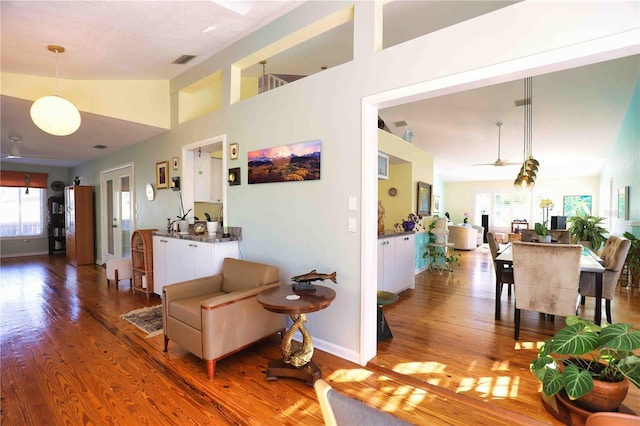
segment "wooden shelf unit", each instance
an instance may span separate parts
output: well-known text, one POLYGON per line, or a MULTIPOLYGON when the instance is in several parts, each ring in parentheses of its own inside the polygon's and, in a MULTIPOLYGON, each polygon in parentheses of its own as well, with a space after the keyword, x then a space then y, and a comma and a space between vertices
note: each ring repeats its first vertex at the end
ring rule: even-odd
POLYGON ((132 234, 131 241, 131 253, 133 277, 132 278, 132 289, 134 293, 139 292, 145 294, 148 300, 153 292, 153 244, 152 240, 153 232, 158 229, 138 229, 132 234))
POLYGON ((51 255, 55 252, 65 252, 66 248, 65 225, 65 207, 64 196, 60 195, 60 196, 50 196, 47 201, 48 223, 48 245, 49 255, 51 255))

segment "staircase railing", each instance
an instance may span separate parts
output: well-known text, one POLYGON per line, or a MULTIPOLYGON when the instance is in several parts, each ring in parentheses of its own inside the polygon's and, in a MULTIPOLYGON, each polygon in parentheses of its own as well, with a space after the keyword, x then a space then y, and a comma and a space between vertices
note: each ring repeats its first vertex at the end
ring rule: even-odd
POLYGON ((262 93, 282 86, 288 83, 284 80, 272 74, 268 74, 259 77, 259 82, 258 93, 262 93))

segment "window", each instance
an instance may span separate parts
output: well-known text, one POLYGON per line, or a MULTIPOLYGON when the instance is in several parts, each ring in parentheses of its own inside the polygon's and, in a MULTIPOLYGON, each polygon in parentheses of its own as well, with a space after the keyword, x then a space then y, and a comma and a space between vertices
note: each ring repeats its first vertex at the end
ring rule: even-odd
POLYGON ((29 193, 26 195, 26 188, 14 187, 0 187, 0 237, 7 237, 40 236, 44 235, 44 201, 45 189, 33 188, 29 188, 29 193))

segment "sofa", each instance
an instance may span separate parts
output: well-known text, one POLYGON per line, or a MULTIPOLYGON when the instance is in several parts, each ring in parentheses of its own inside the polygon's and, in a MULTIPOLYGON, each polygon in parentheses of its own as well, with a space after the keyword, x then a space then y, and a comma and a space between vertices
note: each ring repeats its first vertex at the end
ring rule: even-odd
POLYGON ((282 285, 279 279, 279 269, 274 266, 225 257, 219 274, 211 276, 168 285, 163 288, 162 313, 164 336, 164 351, 167 352, 169 340, 174 342, 205 361, 209 380, 213 380, 217 361, 246 347, 276 333, 284 335, 286 316, 268 311, 257 302, 257 295, 266 289, 282 285))
POLYGON ((456 250, 476 250, 478 243, 478 231, 470 226, 453 225, 449 225, 448 228, 449 233, 448 238, 449 243, 453 243, 456 250))

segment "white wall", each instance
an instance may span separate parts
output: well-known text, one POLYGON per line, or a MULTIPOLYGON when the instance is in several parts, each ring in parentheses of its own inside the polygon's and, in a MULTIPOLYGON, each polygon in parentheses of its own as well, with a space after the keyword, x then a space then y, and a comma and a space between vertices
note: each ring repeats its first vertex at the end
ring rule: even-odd
POLYGON ((88 181, 96 183, 99 170, 127 161, 135 161, 139 227, 162 227, 177 208, 174 194, 161 190, 153 204, 142 200, 144 182, 153 181, 155 163, 179 154, 179 146, 225 133, 229 142, 239 143, 240 159, 229 163, 229 167, 241 167, 243 185, 228 188, 228 225, 243 227, 242 255, 248 259, 279 265, 282 279, 314 269, 323 272, 337 271, 338 284, 326 284, 336 289, 337 297, 329 308, 309 315, 309 328, 318 347, 348 359, 364 363, 375 353, 375 314, 376 264, 375 251, 377 204, 376 154, 377 150, 376 103, 388 107, 395 99, 426 91, 433 96, 571 66, 631 54, 629 45, 638 43, 638 3, 554 3, 522 2, 382 51, 374 53, 375 2, 355 2, 355 44, 354 60, 229 107, 230 63, 350 3, 334 2, 309 2, 171 82, 173 130, 130 149, 77 168, 73 173, 89 176, 88 181), (261 148, 312 140, 322 140, 321 181, 247 185, 247 152, 261 148), (216 70, 223 69, 223 108, 185 124, 177 124, 177 91, 216 70), (347 232, 348 217, 357 217, 359 226, 356 233, 347 232), (347 210, 349 196, 356 196, 359 208, 354 213, 347 210), (359 335, 362 326, 369 330, 366 336, 359 335))

